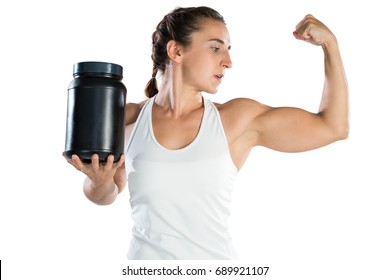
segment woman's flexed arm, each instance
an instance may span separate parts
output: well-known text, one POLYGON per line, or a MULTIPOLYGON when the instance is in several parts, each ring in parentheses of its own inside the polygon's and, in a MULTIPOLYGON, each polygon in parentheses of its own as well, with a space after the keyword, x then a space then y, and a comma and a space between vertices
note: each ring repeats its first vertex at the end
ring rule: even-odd
MULTIPOLYGON (((349 113, 348 98, 348 86, 336 37, 326 26, 311 15, 307 15, 297 26, 293 34, 296 38, 322 47, 324 53, 325 79, 323 91, 318 112, 310 112, 300 108, 288 107, 271 107, 256 101, 244 98, 232 100, 219 106, 221 116, 228 138, 232 157, 237 167, 241 167, 250 151, 255 146, 262 146, 284 152, 302 152, 321 147, 331 143, 348 137, 349 129, 348 117, 349 113)), ((306 70, 310 74, 310 69, 306 70)))
POLYGON ((344 139, 348 136, 349 130, 349 114, 348 87, 346 78, 337 40, 334 34, 321 22, 311 15, 307 15, 296 27, 296 29, 293 33, 296 38, 322 47, 324 54, 325 78, 323 92, 318 113, 312 113, 296 108, 274 108, 264 111, 253 120, 251 127, 258 132, 258 144, 279 150, 291 152, 309 150, 323 146, 338 140, 344 139))

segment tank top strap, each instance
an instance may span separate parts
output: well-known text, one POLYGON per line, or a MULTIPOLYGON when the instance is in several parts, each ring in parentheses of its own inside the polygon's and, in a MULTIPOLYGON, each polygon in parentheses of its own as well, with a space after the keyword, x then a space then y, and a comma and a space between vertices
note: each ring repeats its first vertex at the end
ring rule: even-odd
POLYGON ((145 122, 146 120, 145 121, 146 116, 150 113, 147 113, 150 111, 155 99, 156 95, 146 101, 137 118, 130 135, 129 140, 125 148, 125 153, 127 153, 129 151, 131 144, 133 142, 137 129, 141 126, 142 128, 142 125, 140 125, 141 122, 145 122))

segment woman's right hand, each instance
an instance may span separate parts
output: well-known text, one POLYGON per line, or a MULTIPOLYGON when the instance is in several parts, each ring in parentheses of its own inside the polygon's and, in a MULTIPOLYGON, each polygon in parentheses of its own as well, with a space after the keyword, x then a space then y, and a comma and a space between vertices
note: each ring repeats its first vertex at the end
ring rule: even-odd
POLYGON ((121 155, 120 160, 114 164, 114 155, 109 155, 105 163, 100 163, 98 154, 93 154, 91 158, 91 163, 84 163, 78 156, 74 154, 71 159, 66 158, 64 153, 63 155, 70 164, 79 171, 85 174, 87 177, 84 183, 84 193, 90 200, 97 204, 111 204, 115 199, 117 194, 123 190, 125 182, 125 174, 124 163, 125 159, 124 155, 121 155))

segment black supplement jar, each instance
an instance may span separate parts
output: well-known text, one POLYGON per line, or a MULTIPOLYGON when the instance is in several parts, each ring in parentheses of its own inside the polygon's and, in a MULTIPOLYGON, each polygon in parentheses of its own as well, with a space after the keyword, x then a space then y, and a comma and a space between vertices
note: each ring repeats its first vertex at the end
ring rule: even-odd
POLYGON ((92 61, 74 63, 73 70, 73 75, 74 79, 70 82, 68 89, 65 153, 69 160, 73 154, 78 155, 83 162, 90 163, 92 154, 99 154, 99 162, 106 162, 108 155, 114 155, 114 162, 118 161, 124 152, 125 125, 126 87, 122 82, 123 74, 123 70, 122 66, 112 63, 92 61))

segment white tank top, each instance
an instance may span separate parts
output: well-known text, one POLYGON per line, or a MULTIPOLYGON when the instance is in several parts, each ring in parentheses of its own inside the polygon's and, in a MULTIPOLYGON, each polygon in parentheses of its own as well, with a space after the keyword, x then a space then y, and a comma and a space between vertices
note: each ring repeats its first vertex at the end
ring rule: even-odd
POLYGON ((152 107, 155 97, 147 101, 139 115, 132 132, 126 154, 126 169, 130 194, 130 203, 132 210, 132 217, 134 222, 132 239, 128 253, 128 259, 152 259, 156 260, 173 259, 185 260, 194 259, 237 259, 236 254, 234 250, 228 228, 228 220, 234 182, 238 172, 231 158, 227 141, 221 121, 219 112, 212 102, 204 98, 204 111, 199 131, 195 139, 187 146, 181 149, 173 150, 168 149, 159 144, 154 135, 152 127, 152 107))

